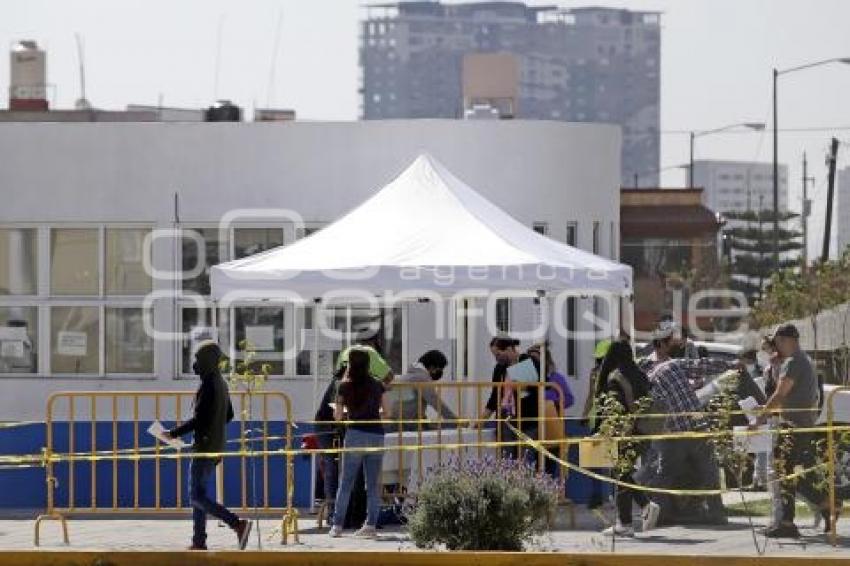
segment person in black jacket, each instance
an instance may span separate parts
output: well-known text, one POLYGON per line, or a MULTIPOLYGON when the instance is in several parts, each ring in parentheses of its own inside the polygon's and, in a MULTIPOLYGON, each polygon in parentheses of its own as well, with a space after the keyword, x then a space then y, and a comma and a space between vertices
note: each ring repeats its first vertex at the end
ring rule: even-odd
MULTIPOLYGON (((199 344, 192 370, 202 379, 195 397, 193 417, 170 431, 168 436, 176 438, 193 432, 193 452, 199 454, 220 453, 224 450, 226 439, 225 428, 234 416, 227 385, 218 368, 224 353, 214 341, 206 341, 199 344)), ((206 550, 206 515, 209 514, 219 519, 233 529, 237 536, 239 548, 244 549, 247 544, 252 525, 250 521, 241 519, 222 505, 211 499, 207 493, 207 486, 216 467, 220 461, 220 457, 201 457, 192 458, 190 466, 190 501, 193 507, 193 536, 190 550, 206 550)))
MULTIPOLYGON (((621 339, 612 343, 602 363, 595 396, 611 395, 618 401, 626 413, 632 414, 638 412, 640 399, 649 397, 651 388, 647 375, 636 365, 630 343, 621 339)), ((607 535, 634 536, 634 530, 632 516, 632 500, 641 507, 642 531, 648 531, 656 526, 660 512, 660 506, 650 500, 644 492, 619 486, 616 495, 616 500, 618 511, 618 518, 616 523, 602 532, 607 535)), ((626 483, 636 484, 632 470, 619 474, 617 479, 626 483)), ((635 453, 640 454, 644 451, 641 442, 634 446, 635 453)), ((621 433, 628 435, 636 434, 636 430, 626 430, 621 433)))

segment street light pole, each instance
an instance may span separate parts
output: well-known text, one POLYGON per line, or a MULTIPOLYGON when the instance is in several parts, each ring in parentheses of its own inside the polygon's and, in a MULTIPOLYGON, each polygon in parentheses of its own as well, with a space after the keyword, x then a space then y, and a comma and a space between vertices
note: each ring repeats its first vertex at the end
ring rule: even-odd
POLYGON ((765 128, 765 124, 757 122, 745 122, 741 123, 737 123, 710 130, 700 131, 690 131, 690 156, 688 168, 688 187, 694 189, 694 154, 695 138, 703 136, 727 131, 736 128, 748 128, 752 130, 760 131, 765 128))
POLYGON ((691 130, 690 135, 690 147, 689 170, 689 176, 688 187, 693 190, 694 186, 694 154, 695 132, 691 130))
POLYGON ((773 264, 776 271, 779 267, 779 190, 778 167, 778 127, 777 123, 778 119, 778 95, 777 91, 779 75, 787 74, 793 72, 820 66, 832 63, 839 63, 850 64, 850 57, 843 58, 833 58, 814 62, 787 69, 781 70, 774 68, 772 73, 773 97, 773 264))
POLYGON ((777 122, 778 118, 777 87, 779 71, 774 67, 773 72, 773 158, 773 243, 773 262, 774 270, 778 270, 779 266, 779 224, 778 220, 779 210, 779 191, 778 168, 778 131, 777 122))

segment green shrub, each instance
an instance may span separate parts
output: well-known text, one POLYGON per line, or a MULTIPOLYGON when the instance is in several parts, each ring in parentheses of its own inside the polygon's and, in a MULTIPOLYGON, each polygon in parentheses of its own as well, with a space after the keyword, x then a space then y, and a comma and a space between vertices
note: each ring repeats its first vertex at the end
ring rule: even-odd
POLYGON ((430 548, 443 543, 448 550, 485 550, 522 551, 525 542, 547 530, 548 522, 557 504, 558 485, 550 478, 515 460, 498 460, 485 458, 473 460, 455 460, 430 470, 419 490, 416 504, 408 512, 410 536, 418 548, 430 548))

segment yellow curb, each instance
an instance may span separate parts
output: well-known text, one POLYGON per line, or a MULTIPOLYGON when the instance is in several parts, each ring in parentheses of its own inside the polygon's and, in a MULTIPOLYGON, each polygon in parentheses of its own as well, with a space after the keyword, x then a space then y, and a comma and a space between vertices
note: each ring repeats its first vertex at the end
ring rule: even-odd
POLYGON ((826 562, 833 564, 850 564, 850 558, 816 556, 808 557, 764 556, 714 556, 665 554, 645 555, 610 553, 580 553, 574 554, 556 553, 426 552, 311 551, 286 552, 187 552, 141 552, 127 551, 105 552, 79 551, 19 551, 15 552, 0 552, 0 563, 4 566, 193 566, 197 565, 232 566, 400 566, 519 566, 658 566, 660 560, 672 565, 685 564, 692 566, 755 566, 762 564, 781 564, 791 566, 800 566, 826 562))

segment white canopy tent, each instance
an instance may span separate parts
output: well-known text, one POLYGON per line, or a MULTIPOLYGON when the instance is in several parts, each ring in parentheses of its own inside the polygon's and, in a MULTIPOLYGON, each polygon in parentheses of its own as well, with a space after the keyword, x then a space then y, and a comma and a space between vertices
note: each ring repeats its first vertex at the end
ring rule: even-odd
POLYGON ((632 268, 552 240, 525 226, 462 182, 429 155, 421 155, 396 179, 345 216, 316 233, 293 244, 213 267, 211 276, 212 296, 218 300, 245 298, 287 299, 296 296, 308 301, 332 292, 338 300, 350 289, 354 298, 366 293, 379 297, 394 293, 422 291, 424 296, 484 295, 495 292, 551 292, 564 290, 622 296, 632 295, 632 268))
MULTIPOLYGON (((440 297, 454 300, 456 311, 460 299, 487 296, 550 296, 554 293, 632 297, 632 271, 630 267, 558 242, 527 227, 462 182, 430 156, 422 154, 393 181, 355 209, 322 230, 292 244, 213 267, 211 277, 212 297, 224 304, 245 300, 359 303, 367 296, 380 301, 440 297)), ((470 369, 457 367, 456 376, 468 375, 470 369)), ((631 328, 631 301, 626 301, 629 312, 627 328, 631 328)), ((456 335, 455 346, 471 338, 456 335)), ((522 194, 522 187, 517 187, 518 199, 522 194)))

